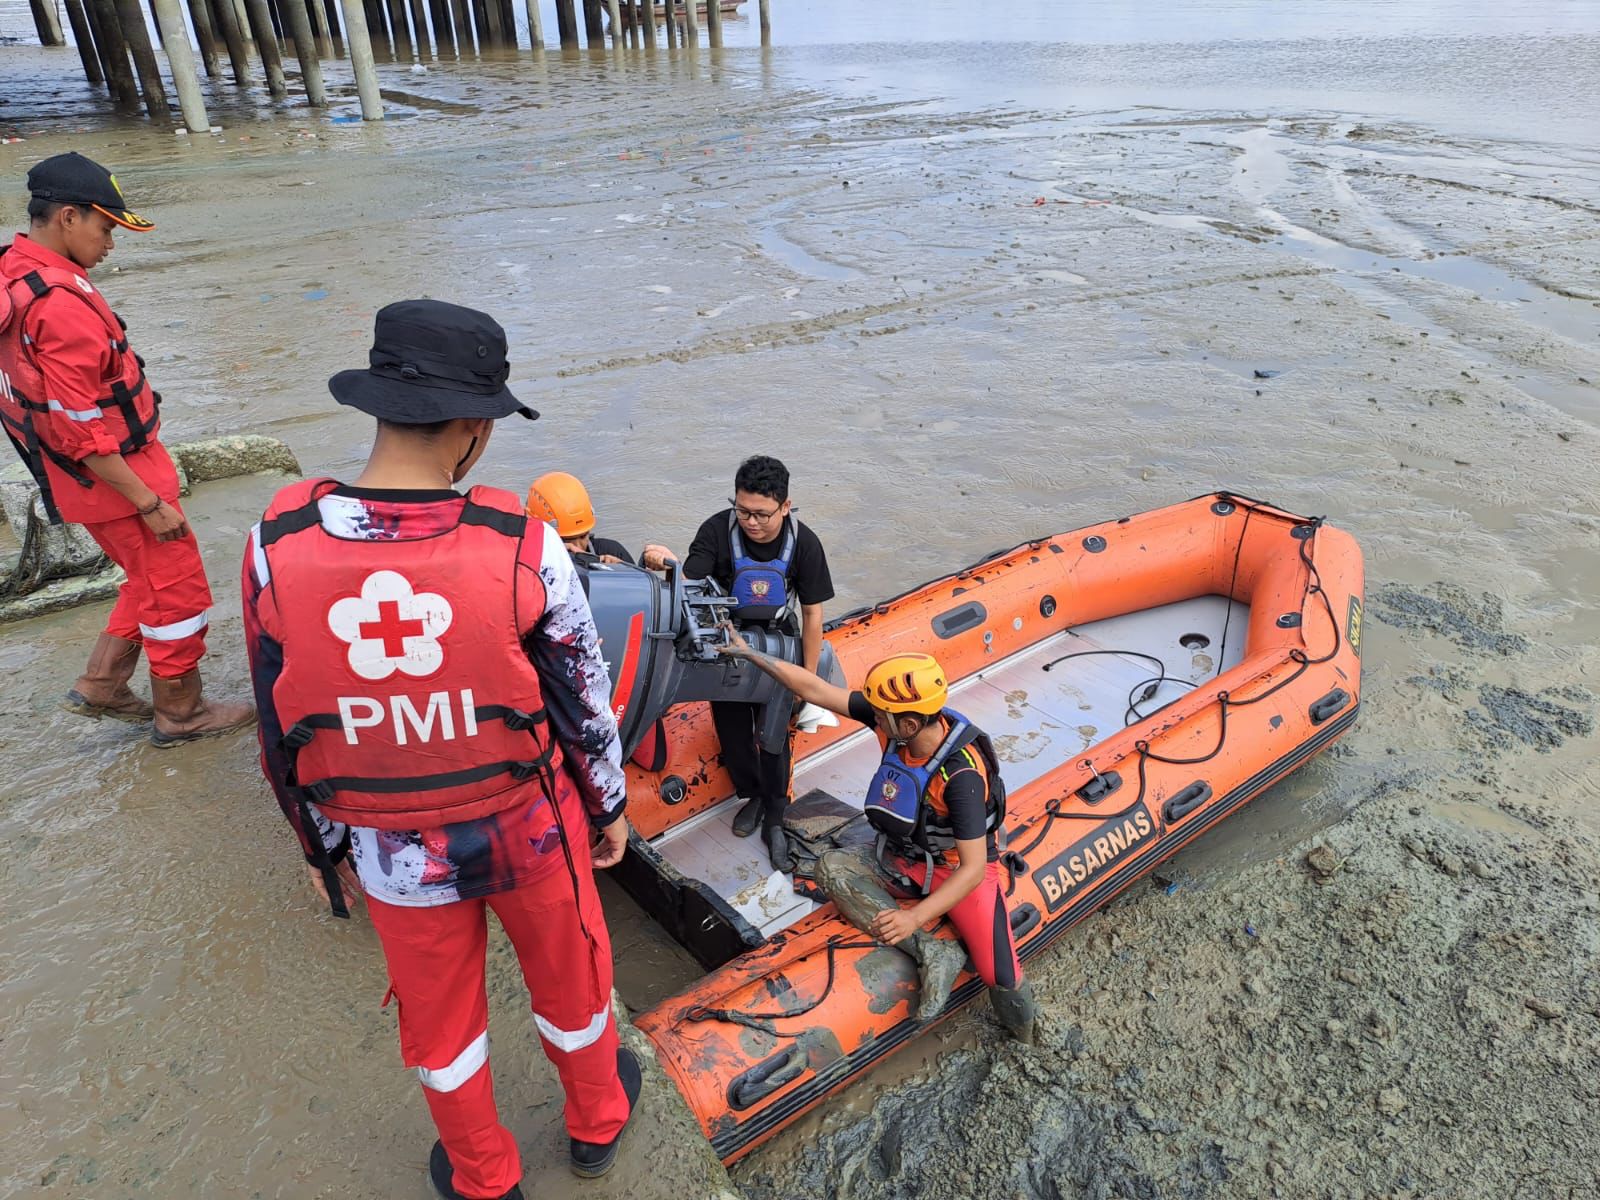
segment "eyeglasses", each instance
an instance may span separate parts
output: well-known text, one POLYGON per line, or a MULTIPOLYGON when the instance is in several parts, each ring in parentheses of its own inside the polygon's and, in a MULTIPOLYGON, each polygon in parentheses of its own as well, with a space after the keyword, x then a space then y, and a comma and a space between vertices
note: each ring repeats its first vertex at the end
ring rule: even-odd
POLYGON ((765 524, 778 516, 782 509, 782 505, 771 510, 761 511, 749 509, 738 504, 730 497, 728 502, 733 509, 736 517, 741 520, 765 524))

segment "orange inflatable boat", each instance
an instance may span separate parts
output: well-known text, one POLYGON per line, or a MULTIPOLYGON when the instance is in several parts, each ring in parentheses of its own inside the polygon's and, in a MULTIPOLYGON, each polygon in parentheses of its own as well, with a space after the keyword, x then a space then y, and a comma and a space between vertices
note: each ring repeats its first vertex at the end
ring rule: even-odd
MULTIPOLYGON (((1011 919, 1025 963, 1193 839, 1335 741, 1354 723, 1359 705, 1363 570, 1360 551, 1348 533, 1245 497, 1220 492, 1171 507, 1029 542, 830 624, 828 637, 852 685, 891 651, 926 650, 938 656, 952 683, 951 703, 991 735, 1007 785, 1011 919)), ((664 720, 669 753, 660 772, 630 767, 630 808, 637 835, 620 877, 626 889, 712 971, 697 983, 636 1019, 720 1155, 730 1163, 923 1030, 914 1018, 917 972, 906 954, 870 942, 816 893, 769 869, 760 839, 731 836, 732 794, 705 704, 673 708, 664 720)), ((812 852, 867 835, 857 815, 880 753, 872 732, 848 723, 797 739, 790 830, 812 852)), ((968 1003, 983 987, 969 972, 956 987, 946 1013, 968 1003)))

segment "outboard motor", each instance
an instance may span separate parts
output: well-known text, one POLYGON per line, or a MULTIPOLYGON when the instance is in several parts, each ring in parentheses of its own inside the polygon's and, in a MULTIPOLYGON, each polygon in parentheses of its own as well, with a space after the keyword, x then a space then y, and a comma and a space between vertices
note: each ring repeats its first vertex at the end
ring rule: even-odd
MULTIPOLYGON (((589 600, 612 685, 612 705, 625 757, 633 752, 652 725, 674 703, 721 700, 761 705, 760 744, 770 752, 780 752, 784 744, 795 701, 793 694, 750 663, 721 656, 717 649, 727 643, 723 623, 736 601, 710 580, 685 581, 675 563, 670 563, 665 579, 639 567, 590 561, 580 567, 586 574, 589 600)), ((802 660, 802 641, 796 636, 762 629, 741 632, 752 649, 796 664, 802 660)), ((824 643, 818 669, 821 676, 843 686, 843 673, 830 646, 824 643)))

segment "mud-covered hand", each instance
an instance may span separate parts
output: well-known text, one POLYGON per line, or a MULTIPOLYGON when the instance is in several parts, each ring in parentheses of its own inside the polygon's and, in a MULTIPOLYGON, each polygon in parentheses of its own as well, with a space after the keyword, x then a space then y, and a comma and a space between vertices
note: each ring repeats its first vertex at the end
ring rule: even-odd
POLYGON ((888 945, 896 945, 914 935, 921 928, 912 911, 899 908, 881 910, 873 919, 871 931, 874 937, 888 945))
POLYGON ((625 817, 618 817, 607 825, 593 832, 591 851, 593 867, 602 869, 612 867, 621 861, 627 848, 629 829, 629 823, 625 817))
MULTIPOLYGON (((350 901, 363 895, 358 878, 348 856, 335 865, 334 872, 344 896, 347 908, 350 907, 350 901)), ((324 903, 331 906, 331 901, 320 867, 308 864, 307 869, 312 886, 324 903)))
POLYGON ((717 653, 725 657, 734 658, 750 658, 753 652, 734 625, 730 622, 724 621, 720 627, 725 639, 725 643, 717 648, 717 653))
POLYGON ((186 520, 178 509, 164 501, 158 499, 154 510, 140 514, 143 520, 159 542, 166 542, 180 539, 189 535, 190 529, 186 520))

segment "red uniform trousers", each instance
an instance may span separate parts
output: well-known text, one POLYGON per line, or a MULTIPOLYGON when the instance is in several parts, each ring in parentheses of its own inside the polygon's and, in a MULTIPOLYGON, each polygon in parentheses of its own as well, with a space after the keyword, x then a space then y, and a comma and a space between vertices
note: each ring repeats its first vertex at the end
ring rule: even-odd
POLYGON ((466 1197, 498 1197, 520 1181, 523 1170, 514 1137, 498 1120, 489 1065, 485 979, 486 909, 492 907, 516 950, 546 1056, 556 1068, 566 1094, 565 1121, 570 1136, 589 1142, 609 1142, 620 1133, 630 1111, 617 1071, 618 1037, 610 1006, 612 967, 610 942, 585 845, 578 844, 573 855, 582 907, 574 899, 571 879, 563 864, 540 879, 506 892, 429 907, 405 907, 370 901, 369 911, 387 960, 393 997, 398 1001, 400 1042, 405 1065, 417 1068, 431 1114, 455 1172, 454 1188, 466 1197))
MULTIPOLYGON (((1011 990, 1018 987, 1024 975, 1016 951, 1004 898, 1006 879, 1004 869, 999 862, 989 862, 982 882, 945 915, 956 929, 977 973, 986 985, 1011 990)), ((927 871, 926 863, 901 860, 897 865, 920 886, 924 881, 927 871)), ((952 866, 936 862, 933 868, 933 889, 939 886, 954 872, 952 866)))
POLYGON ((194 534, 160 543, 141 517, 132 515, 83 525, 89 534, 127 575, 107 621, 106 633, 143 645, 152 675, 164 678, 178 678, 195 669, 204 653, 208 613, 212 598, 194 534))

